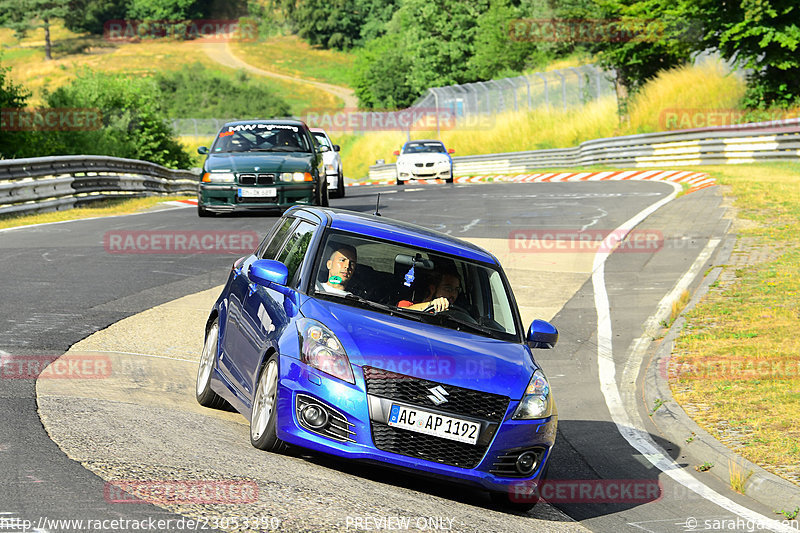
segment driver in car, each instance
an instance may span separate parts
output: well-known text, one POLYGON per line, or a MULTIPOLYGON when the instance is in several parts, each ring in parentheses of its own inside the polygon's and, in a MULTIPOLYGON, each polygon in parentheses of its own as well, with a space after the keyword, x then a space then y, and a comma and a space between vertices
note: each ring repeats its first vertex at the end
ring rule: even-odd
POLYGON ((351 278, 356 266, 357 258, 356 249, 352 246, 344 244, 336 244, 326 264, 328 271, 328 275, 325 282, 317 282, 316 286, 317 290, 330 293, 342 295, 350 294, 345 288, 351 278))
POLYGON ((407 300, 401 300, 396 306, 416 310, 423 310, 432 306, 434 311, 439 312, 446 310, 455 303, 461 289, 460 278, 456 272, 448 270, 442 273, 438 278, 438 282, 428 284, 428 291, 422 302, 414 303, 407 300))

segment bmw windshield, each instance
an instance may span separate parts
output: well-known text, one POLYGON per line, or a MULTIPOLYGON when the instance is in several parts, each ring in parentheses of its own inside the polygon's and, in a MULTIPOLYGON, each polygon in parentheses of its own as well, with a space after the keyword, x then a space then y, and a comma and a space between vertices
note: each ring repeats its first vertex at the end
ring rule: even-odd
POLYGON ((438 253, 422 247, 415 247, 342 232, 330 232, 321 247, 314 270, 315 276, 309 291, 316 296, 440 326, 507 341, 519 341, 521 337, 517 310, 504 276, 496 266, 438 253))
POLYGON ((443 144, 436 142, 429 142, 427 143, 408 143, 403 150, 403 154, 422 153, 446 153, 446 151, 443 144))
POLYGON ((306 135, 300 127, 293 125, 266 123, 257 123, 226 125, 218 135, 211 149, 211 153, 248 152, 303 152, 308 153, 312 151, 306 135))

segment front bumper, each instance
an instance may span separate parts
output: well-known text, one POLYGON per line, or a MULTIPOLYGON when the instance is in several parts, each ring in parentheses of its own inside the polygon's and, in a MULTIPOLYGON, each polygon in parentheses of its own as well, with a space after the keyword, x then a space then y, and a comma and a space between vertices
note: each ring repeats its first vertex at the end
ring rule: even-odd
POLYGON ((237 194, 241 186, 234 184, 223 184, 201 183, 198 189, 198 206, 212 212, 229 212, 243 210, 261 210, 287 207, 298 204, 313 205, 315 182, 302 182, 300 183, 279 183, 271 185, 255 187, 251 185, 243 186, 247 188, 275 189, 277 194, 273 197, 241 197, 237 194))
POLYGON ((452 172, 450 168, 438 168, 434 167, 430 168, 426 167, 407 167, 402 169, 398 169, 397 176, 402 181, 412 179, 442 179, 444 180, 452 178, 452 172))
MULTIPOLYGON (((411 456, 379 449, 375 444, 376 432, 381 423, 375 421, 369 405, 371 399, 374 405, 375 397, 367 395, 364 374, 354 367, 357 384, 353 385, 333 378, 290 357, 282 356, 280 360, 280 379, 277 403, 278 425, 278 437, 291 444, 338 456, 406 470, 471 485, 495 492, 509 492, 521 484, 537 480, 545 470, 556 435, 557 416, 539 420, 523 421, 510 420, 518 401, 511 401, 502 421, 489 436, 486 452, 478 455, 477 464, 472 467, 461 467, 425 459, 419 455, 411 456), (348 429, 342 438, 321 435, 301 423, 297 407, 310 399, 342 415, 347 420, 339 425, 348 429), (497 464, 507 454, 534 449, 540 454, 540 461, 534 471, 526 477, 519 474, 507 477, 491 472, 498 469, 497 464)), ((452 444, 449 440, 433 437, 445 445, 452 444)), ((418 433, 407 432, 414 437, 418 433)))

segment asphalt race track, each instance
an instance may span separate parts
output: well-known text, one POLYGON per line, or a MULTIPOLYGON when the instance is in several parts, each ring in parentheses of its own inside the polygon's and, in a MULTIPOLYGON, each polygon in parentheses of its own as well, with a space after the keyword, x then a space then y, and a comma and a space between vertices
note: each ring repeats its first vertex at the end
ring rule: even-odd
MULTIPOLYGON (((135 352, 115 354, 144 372, 95 382, 69 394, 56 392, 71 385, 44 374, 38 381, 46 395, 37 399, 36 376, 5 367, 0 382, 0 531, 141 530, 233 530, 232 514, 241 516, 243 507, 207 504, 197 508, 124 502, 110 494, 106 479, 254 479, 260 495, 249 518, 265 520, 254 529, 295 531, 408 529, 466 531, 702 531, 704 523, 727 525, 725 531, 747 531, 746 517, 775 517, 773 512, 692 467, 703 459, 692 457, 684 440, 661 435, 642 399, 642 383, 652 347, 641 342, 644 324, 683 277, 695 287, 725 245, 727 225, 716 186, 666 201, 676 188, 661 182, 587 182, 567 183, 435 185, 349 189, 347 198, 331 201, 331 206, 372 213, 381 191, 381 214, 436 229, 484 245, 499 257, 509 275, 526 323, 535 317, 550 319, 561 331, 557 348, 535 354, 551 380, 559 411, 559 433, 548 477, 559 487, 578 486, 595 493, 552 493, 551 505, 540 504, 527 515, 495 510, 485 494, 383 469, 304 454, 278 455, 259 452, 248 443, 246 421, 236 414, 205 410, 193 404, 193 356, 163 340, 194 334, 179 321, 154 321, 151 328, 137 331, 133 346, 159 345, 165 357, 143 363, 135 352), (600 261, 597 251, 562 247, 579 229, 613 236, 628 222, 641 239, 600 261), (162 396, 143 389, 173 380, 173 374, 190 380, 189 388, 161 387, 162 396), (184 516, 201 519, 189 529, 184 516), (56 520, 81 520, 85 523, 59 524, 56 520), (149 527, 131 527, 137 519, 149 527)), ((141 253, 116 249, 112 237, 155 232, 238 235, 243 246, 265 234, 277 218, 231 216, 199 219, 193 207, 167 207, 144 214, 61 223, 0 232, 0 348, 6 361, 50 362, 87 336, 154 307, 222 285, 237 253, 141 253)), ((189 306, 187 321, 204 312, 189 306)))

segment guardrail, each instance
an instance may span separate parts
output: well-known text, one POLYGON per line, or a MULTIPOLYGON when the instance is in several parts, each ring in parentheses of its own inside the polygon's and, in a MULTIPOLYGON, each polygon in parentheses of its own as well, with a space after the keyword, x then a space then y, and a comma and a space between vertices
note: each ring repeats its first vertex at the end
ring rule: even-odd
POLYGON ((150 162, 128 159, 100 156, 60 156, 0 161, 0 215, 12 213, 18 214, 68 209, 101 199, 197 192, 199 176, 193 172, 182 170, 172 170, 150 162))
MULTIPOLYGON (((643 167, 732 164, 754 162, 796 160, 800 159, 800 119, 788 119, 779 121, 625 136, 587 141, 575 148, 540 150, 482 155, 453 157, 455 176, 483 174, 507 174, 524 173, 534 169, 590 166, 643 167)), ((383 180, 395 178, 395 164, 370 165, 369 174, 370 179, 383 180)))

